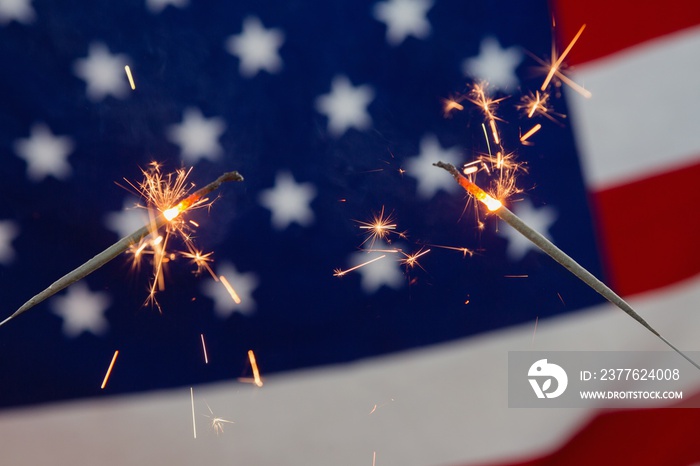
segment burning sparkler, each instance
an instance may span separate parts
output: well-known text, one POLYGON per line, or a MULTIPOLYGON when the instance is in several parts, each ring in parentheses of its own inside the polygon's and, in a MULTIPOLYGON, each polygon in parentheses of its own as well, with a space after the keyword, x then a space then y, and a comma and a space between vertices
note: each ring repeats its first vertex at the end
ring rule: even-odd
MULTIPOLYGON (((165 226, 168 232, 177 230, 187 237, 185 230, 186 223, 182 217, 185 212, 204 205, 208 200, 205 196, 220 187, 223 182, 243 181, 243 177, 235 171, 225 173, 202 188, 190 194, 185 182, 189 170, 177 170, 174 181, 171 174, 163 178, 158 169, 148 175, 138 188, 150 205, 155 206, 159 212, 152 214, 151 222, 126 237, 121 239, 80 266, 57 280, 48 287, 31 298, 12 314, 0 323, 1 326, 67 287, 85 277, 126 251, 138 244, 149 234, 156 239, 152 241, 157 258, 155 271, 149 299, 153 300, 157 282, 163 279, 160 270, 165 258, 165 244, 168 239, 158 240, 157 232, 165 226)), ((139 246, 134 250, 139 253, 144 250, 139 246)), ((194 254, 196 250, 189 251, 194 254)))
POLYGON ((437 161, 434 165, 449 172, 462 187, 474 198, 481 202, 492 212, 519 232, 534 244, 590 287, 627 314, 656 336, 671 348, 697 368, 700 369, 700 365, 672 344, 648 323, 625 301, 610 288, 598 279, 586 269, 543 236, 525 223, 498 200, 494 198, 485 191, 462 175, 453 165, 437 161))

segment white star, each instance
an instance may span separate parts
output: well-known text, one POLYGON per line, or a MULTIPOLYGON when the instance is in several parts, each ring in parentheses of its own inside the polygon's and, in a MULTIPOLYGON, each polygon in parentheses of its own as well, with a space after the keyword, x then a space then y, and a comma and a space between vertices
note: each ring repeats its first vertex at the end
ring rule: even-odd
POLYGON ((11 244, 14 239, 18 236, 20 228, 16 222, 9 220, 0 220, 0 263, 7 265, 11 263, 14 260, 15 254, 11 244))
POLYGON ((399 45, 410 35, 420 39, 426 38, 430 33, 431 27, 426 17, 428 11, 433 5, 433 0, 389 0, 375 5, 373 15, 376 20, 383 22, 387 25, 387 42, 392 45, 399 45))
POLYGON ((239 273, 233 265, 225 262, 221 266, 216 268, 219 275, 225 277, 228 282, 234 290, 240 302, 236 303, 222 281, 215 281, 213 278, 206 281, 201 287, 202 293, 214 301, 214 310, 218 317, 223 319, 228 317, 235 312, 239 312, 243 314, 250 314, 255 311, 256 304, 251 295, 258 286, 258 278, 253 272, 239 273))
POLYGON ((24 159, 27 164, 27 175, 34 182, 40 181, 50 175, 61 180, 67 179, 72 174, 72 169, 67 160, 68 155, 72 152, 74 145, 70 137, 62 136, 54 136, 50 129, 43 123, 37 123, 32 126, 29 139, 21 139, 15 142, 14 147, 15 151, 20 158, 24 159))
POLYGON ((188 4, 188 0, 147 0, 146 3, 147 6, 150 11, 155 14, 159 13, 169 5, 179 8, 185 8, 188 4))
POLYGON ((310 207, 310 203, 316 197, 316 190, 312 183, 296 183, 292 175, 288 172, 277 172, 274 188, 268 189, 261 192, 259 198, 259 203, 268 209, 272 212, 272 225, 279 230, 285 230, 291 223, 295 222, 302 226, 307 226, 313 223, 314 219, 314 214, 310 207))
POLYGON ((87 94, 89 99, 93 101, 99 101, 110 95, 119 98, 124 98, 128 93, 127 77, 124 69, 130 60, 126 55, 120 54, 112 55, 106 45, 99 43, 91 43, 87 58, 76 60, 73 72, 87 83, 87 94))
POLYGON ((253 77, 262 69, 274 74, 282 69, 282 61, 279 55, 278 50, 284 41, 284 33, 278 29, 265 29, 257 17, 247 17, 243 23, 243 30, 241 34, 229 37, 226 43, 226 47, 229 53, 236 56, 240 59, 240 73, 245 77, 253 77))
POLYGON ((466 76, 470 76, 477 81, 486 81, 489 85, 486 90, 495 90, 508 91, 514 89, 518 86, 518 79, 514 71, 524 58, 522 51, 516 46, 509 47, 505 49, 501 48, 499 41, 493 37, 487 37, 481 41, 479 56, 464 60, 463 65, 463 71, 466 76))
POLYGON ((459 164, 460 156, 460 152, 457 147, 453 147, 446 149, 442 148, 435 135, 429 134, 423 137, 420 144, 420 155, 410 158, 406 163, 406 170, 407 174, 415 178, 418 182, 417 190, 419 195, 426 199, 430 199, 441 189, 450 192, 458 192, 460 188, 451 177, 433 165, 436 162, 441 161, 455 165, 459 164))
POLYGON ((8 24, 10 21, 14 20, 20 23, 27 24, 31 23, 35 18, 35 12, 31 4, 31 0, 0 0, 0 25, 8 24))
MULTIPOLYGON (((519 217, 527 224, 551 241, 551 237, 549 233, 549 229, 556 220, 557 215, 555 209, 549 206, 544 206, 536 209, 528 199, 514 204, 512 210, 519 217)), ((536 246, 521 234, 514 229, 507 226, 499 228, 498 234, 506 238, 508 242, 507 247, 507 256, 513 261, 517 261, 523 258, 530 249, 540 251, 536 246)))
POLYGON ((366 108, 374 98, 374 92, 370 85, 362 85, 354 88, 346 76, 336 76, 332 81, 330 93, 318 97, 315 103, 317 111, 327 116, 329 120, 328 129, 334 137, 340 137, 350 128, 361 130, 371 127, 371 118, 366 108))
POLYGON ((223 149, 218 140, 220 136, 226 131, 226 125, 223 119, 218 117, 208 118, 204 118, 200 110, 195 108, 187 108, 184 112, 182 123, 170 127, 167 134, 168 138, 174 143, 180 146, 183 160, 188 164, 193 164, 202 159, 208 159, 214 161, 218 160, 223 153, 223 149))
POLYGON ((86 331, 98 336, 105 334, 109 326, 104 313, 110 305, 110 300, 106 293, 100 292, 91 292, 85 282, 78 282, 70 287, 65 295, 54 297, 50 302, 53 311, 63 319, 63 332, 66 337, 74 338, 86 331))
MULTIPOLYGON (((378 291, 382 286, 386 286, 395 289, 401 288, 405 282, 401 267, 394 254, 381 252, 367 252, 360 251, 352 253, 349 257, 348 262, 352 268, 353 267, 385 255, 385 257, 363 266, 352 272, 361 274, 361 286, 364 292, 368 294, 378 291)), ((375 242, 373 249, 377 250, 384 249, 390 249, 389 245, 382 242, 375 242)), ((393 244, 391 248, 397 248, 393 244)))
POLYGON ((111 212, 105 215, 104 222, 105 226, 110 230, 114 232, 121 238, 128 236, 149 223, 149 218, 145 209, 135 207, 136 202, 132 199, 128 199, 124 201, 123 210, 116 212, 111 212))

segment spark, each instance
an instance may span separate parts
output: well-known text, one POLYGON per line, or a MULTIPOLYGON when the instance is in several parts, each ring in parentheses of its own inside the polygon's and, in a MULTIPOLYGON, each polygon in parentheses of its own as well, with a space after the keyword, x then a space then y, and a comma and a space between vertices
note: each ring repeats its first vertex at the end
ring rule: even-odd
MULTIPOLYGON (((172 224, 162 215, 155 216, 151 222, 113 244, 80 266, 58 279, 49 286, 31 298, 12 314, 0 323, 1 326, 74 283, 82 279, 140 242, 143 238, 165 226, 172 224)), ((198 207, 204 197, 211 192, 219 188, 222 183, 232 181, 243 181, 243 177, 235 171, 225 173, 209 184, 189 195, 179 203, 184 211, 193 208, 198 207)))
POLYGON ((379 214, 374 214, 371 222, 355 221, 360 224, 359 228, 367 231, 367 237, 361 244, 363 245, 369 241, 370 241, 370 249, 374 244, 376 240, 386 240, 390 233, 394 233, 404 238, 406 233, 396 232, 397 225, 394 221, 393 214, 384 215, 384 205, 382 208, 379 214))
POLYGON ((499 202, 491 204, 487 193, 463 176, 453 165, 437 161, 434 165, 449 172, 462 187, 472 196, 483 203, 501 219, 515 229, 553 259, 614 305, 630 316, 698 369, 700 369, 700 365, 672 344, 648 323, 625 301, 611 289, 546 238, 528 225, 521 219, 499 202))
POLYGON ((372 409, 369 413, 370 415, 374 413, 377 410, 378 406, 379 405, 375 404, 374 405, 372 409))
POLYGON ((540 90, 544 91, 555 76, 562 82, 566 84, 579 94, 588 99, 592 97, 592 93, 576 83, 561 72, 561 66, 564 59, 580 36, 587 25, 583 24, 562 55, 558 57, 554 42, 552 45, 552 58, 550 63, 546 62, 538 57, 533 55, 531 55, 542 67, 548 70, 547 76, 540 89, 540 90))
POLYGON ((406 258, 401 260, 401 264, 406 266, 408 270, 408 268, 412 268, 416 266, 416 265, 422 268, 417 259, 425 255, 431 251, 431 249, 423 250, 422 248, 416 253, 411 255, 407 254, 402 251, 400 251, 406 258))
POLYGON ((538 123, 532 128, 519 138, 521 143, 525 143, 531 136, 541 129, 542 125, 538 123))
POLYGON ((208 364, 208 356, 206 347, 205 342, 204 335, 202 334, 200 334, 203 351, 204 358, 205 362, 205 364, 208 364))
POLYGON ((181 252, 182 256, 191 260, 197 267, 195 274, 200 274, 203 270, 207 270, 216 282, 218 278, 208 263, 214 261, 211 258, 213 252, 211 252, 204 254, 200 251, 194 249, 188 241, 187 245, 190 250, 181 252))
POLYGON ((193 387, 190 387, 191 401, 192 423, 193 421, 193 431, 194 439, 198 438, 197 437, 196 430, 196 424, 195 413, 194 402, 193 387))
POLYGON ((495 110, 499 103, 508 97, 504 97, 497 99, 493 99, 487 96, 486 88, 488 84, 484 83, 479 84, 474 84, 469 94, 468 100, 478 106, 483 113, 485 118, 489 123, 492 133, 493 139, 496 144, 500 144, 500 137, 499 137, 496 125, 496 120, 503 121, 495 115, 495 110))
POLYGON ((105 388, 117 358, 119 352, 117 349, 114 354, 110 364, 103 380, 102 384, 100 388, 103 389, 105 388))
POLYGON ((232 424, 236 422, 214 416, 214 414, 209 405, 205 402, 209 411, 211 416, 204 415, 211 419, 211 426, 214 431, 219 435, 224 433, 224 428, 223 424, 226 423, 232 424))
POLYGON ((449 99, 442 99, 444 116, 446 117, 450 116, 453 110, 462 111, 465 107, 455 99, 451 98, 449 99))
POLYGON ((129 65, 125 65, 125 71, 127 76, 132 90, 135 90, 136 87, 135 84, 129 65))
POLYGON ((337 269, 334 270, 333 276, 340 277, 350 272, 377 261, 386 257, 386 254, 380 256, 350 268, 345 270, 337 269))
POLYGON ((562 297, 560 293, 557 292, 557 295, 564 306, 566 306, 566 304, 562 297))
POLYGON ((542 85, 540 90, 544 91, 555 74, 559 69, 563 61, 575 44, 584 30, 587 24, 583 24, 575 36, 569 44, 564 51, 556 60, 553 56, 553 63, 546 78, 542 85))
POLYGON ((219 279, 224 287, 225 287, 231 297, 236 304, 240 304, 241 300, 239 296, 226 278, 226 277, 222 275, 223 276, 219 276, 219 279))
POLYGON ((376 451, 373 451, 373 455, 372 466, 376 466, 376 451))
POLYGON ((251 366, 253 372, 253 376, 254 384, 258 387, 262 387, 263 385, 262 379, 261 379, 255 356, 253 350, 249 350, 248 355, 251 366))

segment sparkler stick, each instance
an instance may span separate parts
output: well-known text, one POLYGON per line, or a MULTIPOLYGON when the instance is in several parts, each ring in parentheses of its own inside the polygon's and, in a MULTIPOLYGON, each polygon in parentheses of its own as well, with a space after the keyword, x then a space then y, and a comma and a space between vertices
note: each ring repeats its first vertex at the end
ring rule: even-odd
POLYGON ((462 187, 472 196, 486 205, 488 209, 515 229, 557 262, 613 304, 623 311, 656 336, 695 367, 700 369, 700 365, 672 344, 648 323, 625 301, 611 289, 551 242, 524 222, 512 212, 478 186, 460 174, 458 170, 451 164, 440 162, 433 164, 449 172, 462 187))
POLYGON ((1 326, 62 290, 85 277, 126 251, 130 246, 137 243, 145 236, 158 230, 211 192, 219 188, 222 183, 232 181, 243 181, 243 177, 235 171, 225 173, 215 180, 181 200, 176 206, 164 211, 154 219, 152 223, 146 225, 118 241, 83 264, 60 278, 36 295, 31 298, 12 314, 0 323, 1 326))

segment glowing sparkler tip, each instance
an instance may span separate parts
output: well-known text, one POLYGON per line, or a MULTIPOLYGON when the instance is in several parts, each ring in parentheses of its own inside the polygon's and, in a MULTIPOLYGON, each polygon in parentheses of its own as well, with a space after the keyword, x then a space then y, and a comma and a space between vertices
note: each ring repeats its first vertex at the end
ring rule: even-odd
POLYGON ((488 210, 492 212, 497 210, 501 208, 502 204, 499 200, 495 199, 489 195, 486 195, 481 201, 485 204, 488 210))
POLYGON ((179 205, 172 208, 163 211, 163 216, 169 221, 171 221, 177 217, 181 212, 181 210, 180 205, 179 205))

